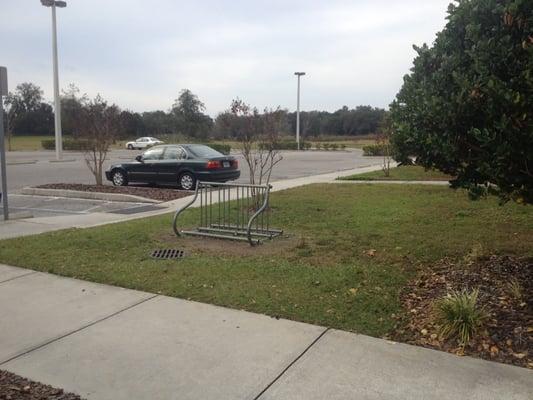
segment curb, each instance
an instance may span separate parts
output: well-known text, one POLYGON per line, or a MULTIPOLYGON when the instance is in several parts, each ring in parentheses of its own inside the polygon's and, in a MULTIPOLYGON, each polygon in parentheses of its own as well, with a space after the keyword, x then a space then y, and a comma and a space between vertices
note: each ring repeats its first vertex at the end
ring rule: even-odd
POLYGON ((449 181, 441 180, 426 181, 404 180, 377 180, 379 179, 373 180, 347 180, 338 179, 329 183, 336 184, 388 184, 411 185, 435 185, 440 186, 449 185, 449 181))
POLYGON ((37 162, 37 160, 29 160, 25 161, 7 161, 6 165, 21 165, 32 164, 36 164, 37 162))
POLYGON ((53 163, 63 163, 74 162, 77 160, 75 159, 63 159, 59 160, 48 160, 48 162, 53 163))
POLYGON ((9 212, 9 219, 6 221, 3 219, 3 215, 0 215, 0 222, 6 222, 17 220, 32 218, 33 218, 33 214, 29 212, 21 211, 23 212, 9 212))
POLYGON ((139 196, 126 194, 93 192, 71 190, 59 189, 50 189, 40 188, 26 187, 22 189, 20 193, 25 195, 44 196, 59 197, 72 198, 85 199, 100 200, 120 202, 125 202, 146 203, 157 204, 161 202, 159 201, 139 196))

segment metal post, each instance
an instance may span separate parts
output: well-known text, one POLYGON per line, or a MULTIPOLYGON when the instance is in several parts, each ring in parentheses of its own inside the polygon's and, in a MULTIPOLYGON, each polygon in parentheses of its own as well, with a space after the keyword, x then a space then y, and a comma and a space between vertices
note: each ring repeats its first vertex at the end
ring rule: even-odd
POLYGON ((305 75, 305 72, 295 72, 295 75, 297 75, 297 105, 296 126, 296 133, 297 149, 300 150, 300 79, 302 75, 305 75))
POLYGON ((51 7, 52 17, 53 62, 54 84, 54 114, 55 132, 56 154, 56 160, 62 160, 62 141, 61 118, 61 109, 59 93, 58 61, 57 40, 56 15, 56 4, 54 0, 51 7))
POLYGON ((1 193, 3 209, 3 217, 6 222, 9 218, 8 204, 7 181, 6 161, 5 146, 5 139, 3 119, 4 110, 3 107, 3 98, 0 92, 0 164, 1 170, 2 188, 1 193))
POLYGON ((296 131, 297 149, 300 150, 300 75, 298 75, 297 92, 297 112, 296 127, 296 131))

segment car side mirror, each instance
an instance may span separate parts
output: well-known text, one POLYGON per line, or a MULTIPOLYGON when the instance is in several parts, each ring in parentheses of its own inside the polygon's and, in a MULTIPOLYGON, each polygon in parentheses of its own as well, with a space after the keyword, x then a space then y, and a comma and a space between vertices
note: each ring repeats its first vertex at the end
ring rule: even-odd
POLYGON ((137 161, 142 163, 143 162, 143 158, 142 155, 137 155, 135 159, 137 161))

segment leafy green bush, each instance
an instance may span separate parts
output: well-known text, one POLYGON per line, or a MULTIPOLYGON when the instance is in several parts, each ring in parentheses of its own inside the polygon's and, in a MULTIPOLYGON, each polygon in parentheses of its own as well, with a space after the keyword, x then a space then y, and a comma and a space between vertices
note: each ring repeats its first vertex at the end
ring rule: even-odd
POLYGON ((447 338, 456 336, 461 346, 466 346, 486 319, 486 315, 483 309, 478 307, 477 304, 479 293, 479 289, 475 289, 469 292, 464 290, 460 292, 456 291, 439 300, 436 305, 436 316, 437 322, 440 326, 440 331, 443 336, 447 338))
POLYGON ((341 144, 340 145, 341 150, 345 150, 347 146, 345 146, 347 145, 343 143, 341 144))
POLYGON ((364 157, 365 156, 384 156, 385 154, 386 146, 381 144, 375 144, 371 145, 367 145, 362 148, 364 157))
POLYGON ((330 145, 331 147, 330 143, 326 143, 328 142, 324 143, 323 144, 322 146, 325 151, 329 151, 330 149, 330 145))
POLYGON ((306 151, 311 149, 312 145, 312 143, 310 142, 305 142, 301 143, 301 148, 302 150, 306 150, 306 151))
MULTIPOLYGON (((275 150, 297 150, 298 146, 296 142, 291 140, 284 140, 274 143, 273 148, 275 150)), ((300 142, 300 147, 302 150, 306 150, 310 149, 311 145, 310 143, 306 142, 300 142)), ((259 147, 259 148, 263 150, 267 149, 267 144, 261 143, 260 142, 259 147)))
POLYGON ((332 143, 330 146, 331 150, 335 151, 338 150, 339 145, 336 143, 332 143))
POLYGON ((319 150, 322 148, 322 144, 319 142, 318 141, 315 145, 315 147, 318 151, 319 150))
MULTIPOLYGON (((86 140, 78 139, 67 138, 63 138, 62 145, 63 143, 63 150, 80 151, 86 150, 88 148, 88 144, 86 140)), ((55 150, 55 139, 46 139, 41 141, 41 145, 43 149, 48 150, 55 150)))
POLYGON ((533 203, 533 79, 533 2, 522 0, 470 0, 452 3, 448 9, 447 23, 443 31, 439 32, 432 46, 414 47, 417 53, 411 73, 404 77, 404 84, 390 108, 394 132, 391 140, 394 147, 394 158, 400 162, 407 161, 410 156, 415 156, 418 164, 431 169, 435 168, 455 177, 451 186, 469 189, 472 199, 488 193, 498 194, 504 201, 513 199, 520 203, 533 203))
POLYGON ((227 144, 219 143, 209 143, 208 146, 217 151, 225 155, 229 155, 231 151, 231 146, 227 144))

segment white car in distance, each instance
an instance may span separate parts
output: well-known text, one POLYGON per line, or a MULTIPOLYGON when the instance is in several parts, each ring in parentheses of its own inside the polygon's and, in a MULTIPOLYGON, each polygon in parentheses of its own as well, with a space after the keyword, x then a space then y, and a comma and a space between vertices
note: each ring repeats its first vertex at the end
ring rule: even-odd
POLYGON ((161 144, 165 143, 164 142, 159 140, 159 139, 151 137, 141 137, 134 141, 125 143, 126 148, 130 150, 139 149, 139 150, 161 144))

